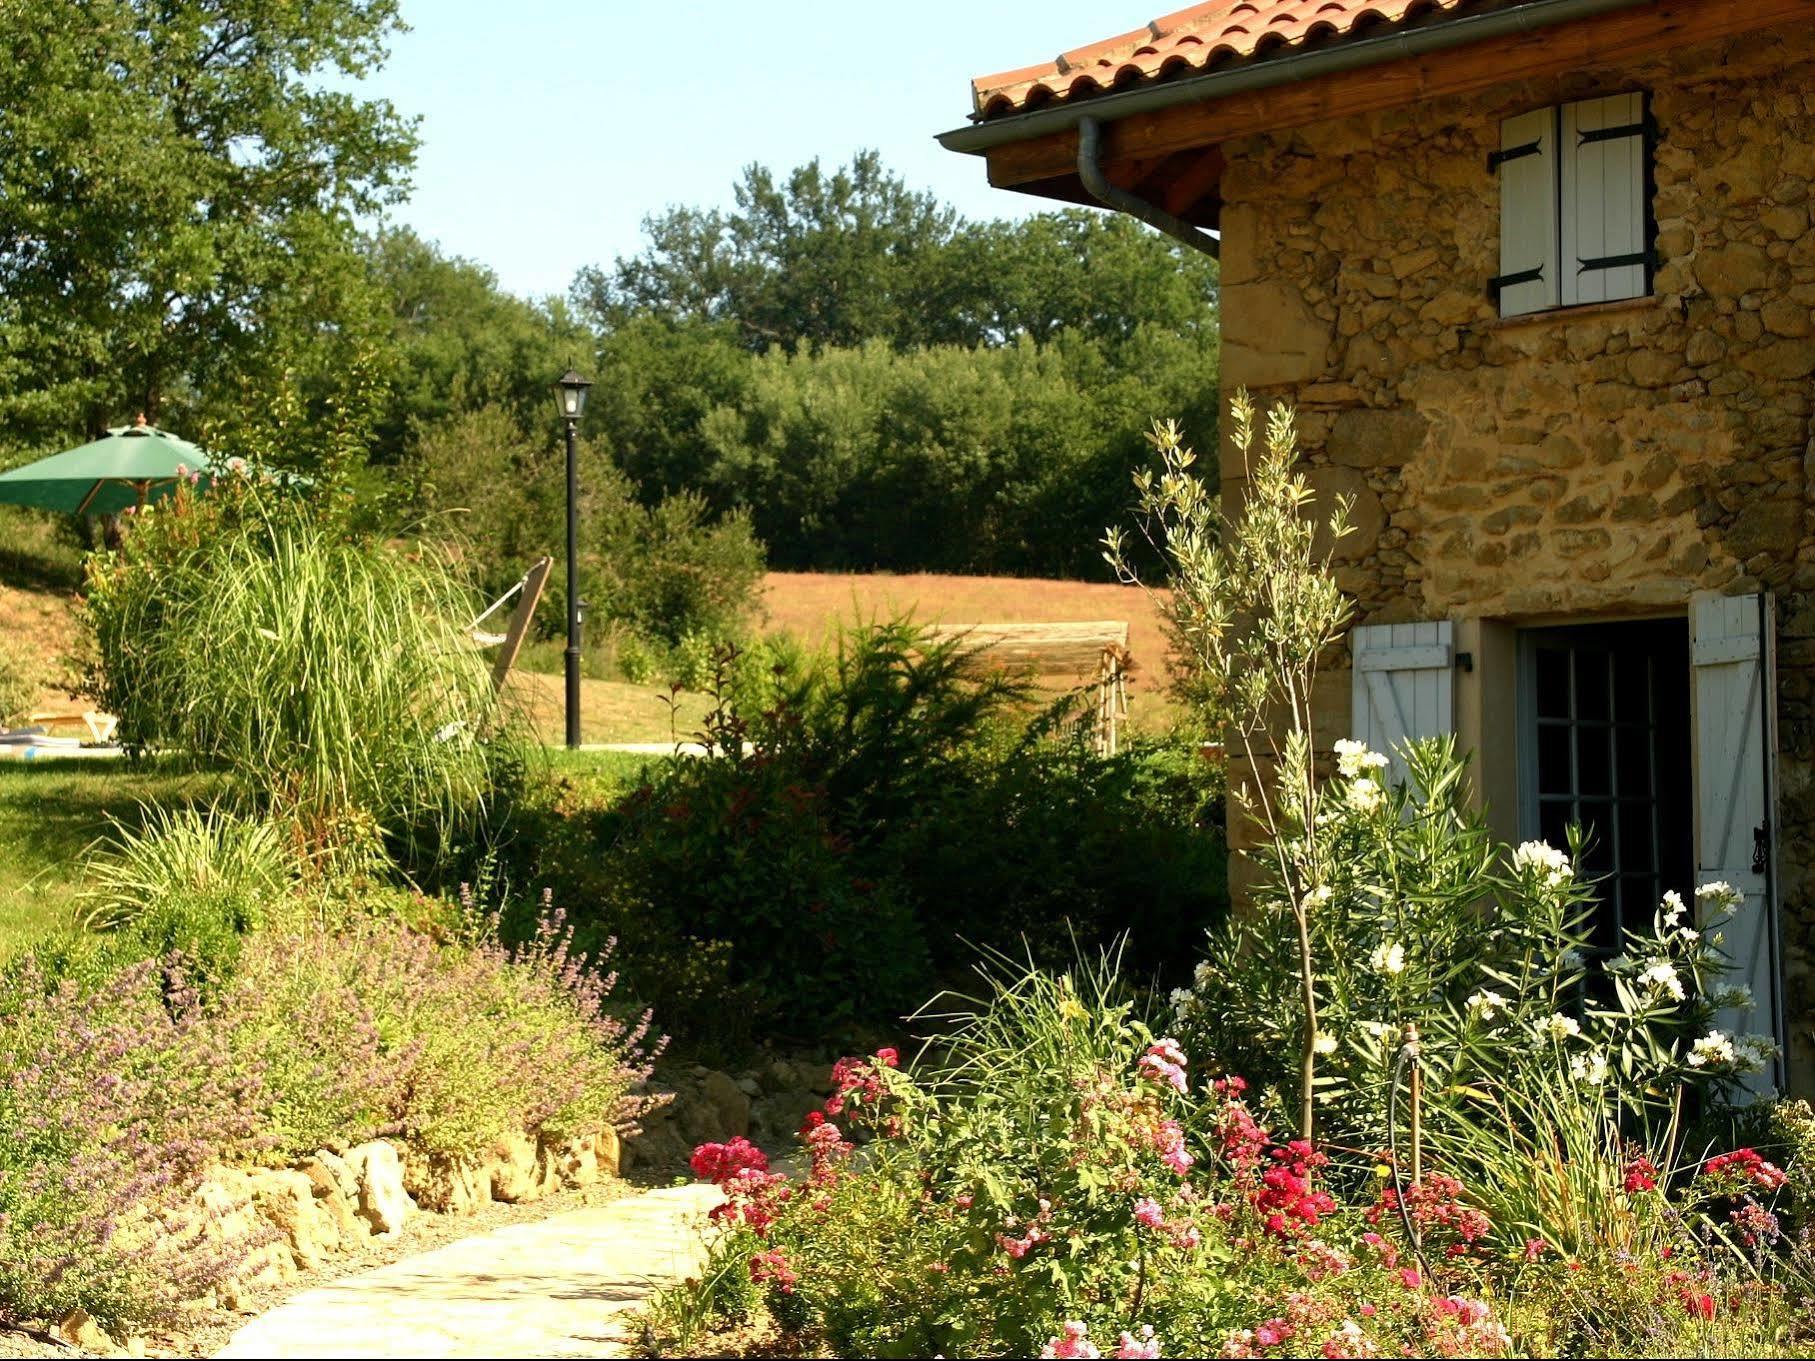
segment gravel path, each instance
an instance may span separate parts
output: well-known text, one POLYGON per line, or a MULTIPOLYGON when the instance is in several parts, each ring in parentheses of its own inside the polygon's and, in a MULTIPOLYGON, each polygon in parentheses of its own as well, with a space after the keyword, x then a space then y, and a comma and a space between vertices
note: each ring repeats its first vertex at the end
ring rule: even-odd
POLYGON ((704 1251, 698 1226, 721 1195, 711 1186, 696 1184, 635 1194, 600 1207, 583 1209, 478 1235, 295 1295, 240 1329, 217 1355, 224 1357, 607 1357, 628 1355, 639 1334, 632 1312, 655 1292, 696 1270, 704 1251))

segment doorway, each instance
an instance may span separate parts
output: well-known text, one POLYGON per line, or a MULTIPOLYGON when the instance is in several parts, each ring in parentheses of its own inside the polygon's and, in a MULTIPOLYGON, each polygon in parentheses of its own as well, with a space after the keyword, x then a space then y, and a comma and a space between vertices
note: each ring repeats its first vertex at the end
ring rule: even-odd
POLYGON ((1689 632, 1686 618, 1528 630, 1520 634, 1520 785, 1523 834, 1565 848, 1570 824, 1580 824, 1586 836, 1583 877, 1596 881, 1595 947, 1612 955, 1622 949, 1623 929, 1648 930, 1663 891, 1674 890, 1690 898, 1694 881, 1689 632))

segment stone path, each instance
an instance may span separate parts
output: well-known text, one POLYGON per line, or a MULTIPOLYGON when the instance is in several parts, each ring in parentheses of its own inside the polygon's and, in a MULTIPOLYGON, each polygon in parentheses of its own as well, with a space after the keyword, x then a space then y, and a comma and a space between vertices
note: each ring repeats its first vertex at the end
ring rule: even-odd
POLYGON ((694 1271, 704 1256, 697 1225, 722 1196, 712 1186, 697 1184, 632 1195, 609 1204, 493 1231, 299 1294, 238 1330, 219 1357, 610 1357, 627 1355, 640 1330, 632 1312, 657 1291, 694 1271))

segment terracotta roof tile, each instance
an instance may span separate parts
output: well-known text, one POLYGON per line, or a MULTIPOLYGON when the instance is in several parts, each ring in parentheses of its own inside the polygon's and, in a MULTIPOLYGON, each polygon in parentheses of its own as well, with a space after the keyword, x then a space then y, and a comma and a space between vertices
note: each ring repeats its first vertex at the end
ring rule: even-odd
POLYGON ((984 119, 1021 111, 1052 101, 1082 98, 1150 80, 1196 74, 1227 61, 1266 55, 1281 49, 1350 36, 1369 23, 1397 24, 1426 13, 1458 10, 1469 0, 1208 0, 1154 20, 1140 29, 1065 52, 1053 61, 981 77, 971 83, 976 114, 984 119))

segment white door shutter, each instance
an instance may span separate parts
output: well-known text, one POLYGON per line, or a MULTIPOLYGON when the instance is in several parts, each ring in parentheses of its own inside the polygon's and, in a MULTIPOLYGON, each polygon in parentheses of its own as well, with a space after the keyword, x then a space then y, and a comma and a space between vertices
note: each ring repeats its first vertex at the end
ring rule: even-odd
POLYGON ((1561 303, 1571 305, 1645 296, 1649 291, 1650 249, 1646 196, 1648 144, 1644 95, 1633 93, 1567 104, 1561 109, 1561 303))
POLYGON ((1454 732, 1453 675, 1453 623, 1441 621, 1424 623, 1358 626, 1352 630, 1352 736, 1391 758, 1384 782, 1389 785, 1407 780, 1407 772, 1398 748, 1409 739, 1445 736, 1454 732))
POLYGON ((1503 121, 1501 150, 1491 158, 1499 174, 1501 200, 1500 274, 1495 280, 1502 316, 1518 315, 1559 306, 1557 208, 1556 110, 1544 109, 1503 121))
MULTIPOLYGON (((1729 1035, 1766 1032, 1782 1047, 1787 1037, 1782 1020, 1774 857, 1775 692, 1771 597, 1699 594, 1692 599, 1691 616, 1698 884, 1721 879, 1744 894, 1744 901, 1730 919, 1703 923, 1723 932, 1723 948, 1734 962, 1734 980, 1750 985, 1756 1005, 1753 1012, 1723 1011, 1713 1023, 1729 1035)), ((1769 1070, 1747 1084, 1758 1092, 1777 1084, 1769 1070)))

